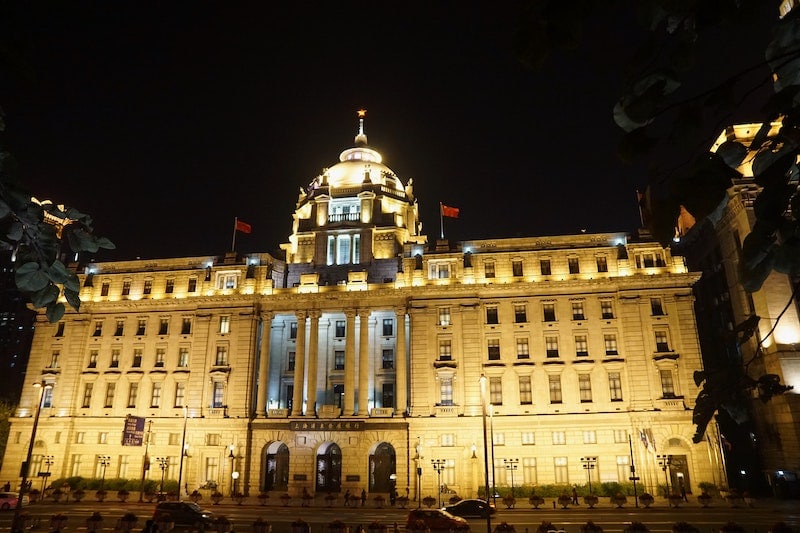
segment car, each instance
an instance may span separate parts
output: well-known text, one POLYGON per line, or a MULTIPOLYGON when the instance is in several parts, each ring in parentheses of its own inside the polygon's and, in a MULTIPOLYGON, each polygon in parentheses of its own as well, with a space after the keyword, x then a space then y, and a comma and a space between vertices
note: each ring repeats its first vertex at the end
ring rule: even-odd
POLYGON ((165 501, 157 504, 156 508, 153 515, 153 520, 158 520, 158 518, 164 514, 168 514, 176 527, 185 526, 200 530, 208 528, 213 529, 216 516, 210 511, 203 509, 197 504, 192 502, 172 501, 165 501))
MULTIPOLYGON (((7 510, 16 508, 19 497, 19 494, 16 492, 0 492, 0 509, 7 510)), ((24 494, 22 501, 22 506, 25 506, 29 504, 29 498, 27 494, 24 494)))
POLYGON ((414 529, 447 530, 469 530, 469 523, 463 518, 452 514, 442 509, 414 509, 409 512, 406 522, 406 530, 414 529))
POLYGON ((446 506, 442 509, 453 515, 461 517, 485 518, 494 514, 496 511, 495 507, 491 504, 481 499, 463 499, 451 505, 446 506))

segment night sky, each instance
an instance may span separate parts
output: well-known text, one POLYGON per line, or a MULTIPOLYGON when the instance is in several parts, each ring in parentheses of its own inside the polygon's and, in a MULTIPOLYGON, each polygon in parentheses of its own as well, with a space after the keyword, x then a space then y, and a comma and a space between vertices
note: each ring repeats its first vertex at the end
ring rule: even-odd
MULTIPOLYGON (((66 2, 0 2, 0 40, 18 56, 19 65, 0 64, 0 103, 6 114, 8 146, 20 163, 22 180, 34 195, 70 205, 93 215, 96 232, 116 242, 117 251, 96 253, 95 260, 150 258, 221 254, 230 248, 234 216, 251 224, 254 232, 236 237, 238 252, 275 252, 288 237, 298 189, 337 161, 340 151, 353 145, 359 107, 367 109, 366 131, 370 143, 404 182, 413 177, 425 233, 434 241, 439 235, 438 202, 461 208, 461 218, 444 222, 450 240, 635 230, 640 224, 634 191, 647 183, 645 168, 623 164, 614 153, 622 132, 613 124, 612 109, 620 90, 626 60, 643 33, 618 12, 593 18, 579 50, 555 53, 541 70, 526 69, 513 55, 512 40, 518 20, 518 5, 504 2, 290 2, 248 2, 160 1, 66 2)), ((754 20, 749 42, 717 42, 718 66, 756 62, 764 55, 766 25, 754 20)), ((765 1, 765 20, 775 20, 776 7, 765 1)))

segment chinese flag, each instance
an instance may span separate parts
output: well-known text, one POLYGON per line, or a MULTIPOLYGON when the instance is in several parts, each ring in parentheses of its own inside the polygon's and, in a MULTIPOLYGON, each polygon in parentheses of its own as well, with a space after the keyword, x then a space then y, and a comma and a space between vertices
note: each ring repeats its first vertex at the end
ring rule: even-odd
POLYGON ((252 233, 251 232, 251 225, 237 219, 235 229, 240 232, 248 234, 252 233))
POLYGON ((441 205, 441 213, 443 217, 458 218, 459 216, 459 208, 447 206, 443 204, 439 204, 441 205))

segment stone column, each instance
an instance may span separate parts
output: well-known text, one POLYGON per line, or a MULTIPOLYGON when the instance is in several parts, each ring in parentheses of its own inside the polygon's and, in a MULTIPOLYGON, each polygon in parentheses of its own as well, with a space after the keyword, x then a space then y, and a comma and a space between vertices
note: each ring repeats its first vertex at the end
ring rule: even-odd
POLYGON ((395 357, 396 379, 396 412, 401 415, 407 411, 408 371, 406 357, 406 347, 405 308, 395 308, 396 320, 396 353, 395 357))
POLYGON ((369 416, 369 388, 370 364, 369 326, 371 310, 367 309, 359 309, 360 324, 359 333, 359 373, 358 416, 369 416))
POLYGON ((347 308, 344 312, 346 317, 345 362, 344 403, 343 414, 346 416, 352 416, 355 412, 355 320, 356 310, 347 308))
POLYGON ((317 310, 309 310, 310 326, 308 356, 308 373, 307 386, 308 406, 305 414, 312 417, 316 415, 317 385, 317 375, 318 371, 317 367, 319 338, 319 320, 321 313, 317 310))
POLYGON ((262 336, 260 350, 258 373, 258 388, 257 397, 256 416, 265 416, 268 408, 268 377, 270 358, 271 324, 274 313, 265 311, 261 313, 262 329, 262 336))
POLYGON ((293 385, 293 396, 291 416, 301 416, 303 412, 305 356, 306 311, 300 311, 296 313, 297 321, 297 333, 295 357, 295 365, 293 385))

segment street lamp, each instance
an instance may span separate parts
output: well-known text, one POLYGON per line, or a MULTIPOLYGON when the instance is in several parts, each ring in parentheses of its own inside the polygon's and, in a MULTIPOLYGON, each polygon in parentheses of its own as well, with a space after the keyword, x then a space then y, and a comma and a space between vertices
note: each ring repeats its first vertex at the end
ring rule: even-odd
POLYGON ((418 509, 421 508, 421 491, 422 469, 422 461, 424 458, 422 455, 422 451, 421 438, 418 437, 418 443, 416 447, 416 453, 414 458, 417 468, 417 478, 416 497, 418 504, 418 509))
POLYGON ((667 455, 659 454, 657 456, 659 465, 664 473, 665 476, 666 492, 665 496, 669 496, 670 492, 669 479, 669 475, 667 472, 670 466, 671 462, 671 456, 667 455))
POLYGON ((239 473, 238 471, 233 471, 232 474, 232 481, 233 479, 232 486, 233 496, 236 496, 238 493, 237 487, 238 483, 239 473))
POLYGON ((46 472, 39 472, 38 476, 42 477, 42 484, 41 493, 43 498, 46 483, 47 479, 51 476, 50 468, 54 463, 54 456, 48 455, 43 457, 43 463, 46 467, 46 472))
POLYGON ((186 442, 186 437, 188 413, 188 409, 186 405, 183 405, 183 411, 184 417, 182 438, 180 459, 179 464, 178 489, 178 500, 181 501, 180 494, 181 496, 183 473, 183 469, 184 457, 188 457, 187 447, 186 442))
MULTIPOLYGON (((488 456, 487 427, 487 420, 486 384, 487 378, 482 374, 479 379, 480 387, 482 414, 483 437, 484 449, 484 467, 486 495, 486 504, 489 505, 489 479, 488 456)), ((487 533, 492 533, 491 524, 491 517, 490 513, 487 513, 486 520, 487 533)))
POLYGON ((234 477, 234 467, 235 459, 234 448, 234 444, 229 445, 229 453, 228 457, 231 461, 231 475, 232 479, 231 488, 231 496, 235 495, 234 494, 234 481, 238 476, 238 472, 236 473, 236 477, 234 477))
POLYGON ((111 460, 110 456, 104 455, 97 455, 98 462, 102 469, 101 478, 100 490, 102 491, 104 486, 104 481, 106 473, 106 469, 109 464, 110 466, 111 460))
POLYGON ((169 457, 157 457, 156 459, 162 472, 161 479, 159 499, 163 499, 164 489, 164 484, 165 472, 169 465, 169 457))
POLYGON ((431 462, 433 469, 437 472, 438 494, 438 503, 440 508, 442 507, 441 496, 442 491, 441 478, 441 473, 444 469, 446 464, 446 460, 442 459, 432 459, 431 462))
POLYGON ((582 457, 581 460, 583 464, 583 468, 587 471, 588 479, 588 484, 589 494, 592 494, 591 480, 592 482, 592 471, 595 467, 597 460, 597 456, 588 456, 586 457, 582 457))
POLYGON ((507 471, 510 471, 511 477, 511 497, 514 498, 514 472, 518 467, 519 459, 503 459, 504 464, 507 471))
MULTIPOLYGON (((496 508, 496 500, 497 496, 496 485, 496 471, 495 452, 493 426, 493 404, 489 403, 490 434, 491 450, 492 476, 492 493, 493 503, 496 508)), ((488 498, 487 503, 488 505, 488 498)))
POLYGON ((22 503, 25 493, 28 492, 28 472, 31 461, 40 414, 45 396, 45 390, 52 390, 53 384, 43 381, 34 384, 38 389, 38 396, 35 409, 30 442, 27 452, 26 459, 21 468, 21 475, 22 479, 14 515, 12 530, 19 530, 20 513, 22 509, 22 503))

